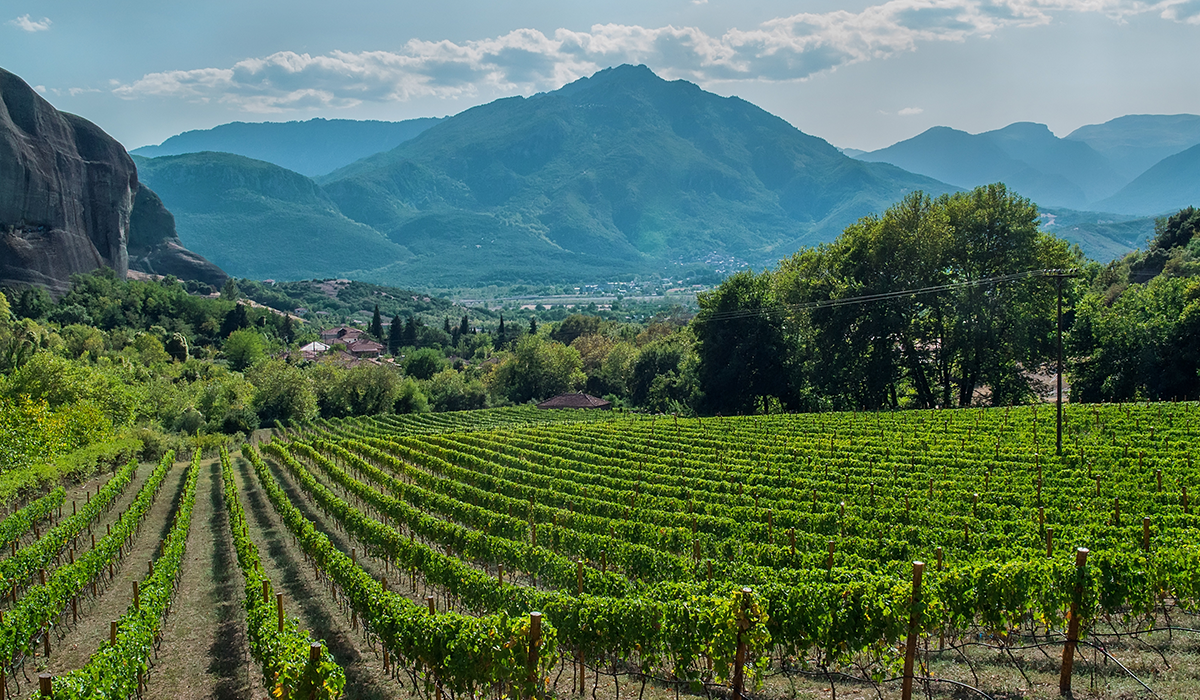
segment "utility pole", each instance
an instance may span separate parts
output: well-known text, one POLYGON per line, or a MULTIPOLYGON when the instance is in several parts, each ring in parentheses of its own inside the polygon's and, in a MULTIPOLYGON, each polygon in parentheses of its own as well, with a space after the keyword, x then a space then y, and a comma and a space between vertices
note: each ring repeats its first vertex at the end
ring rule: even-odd
POLYGON ((1064 279, 1060 276, 1056 276, 1057 296, 1057 356, 1056 389, 1057 427, 1056 438, 1056 453, 1060 458, 1062 454, 1062 382, 1063 360, 1062 325, 1062 284, 1064 279))
POLYGON ((1056 454, 1061 457, 1062 453, 1062 403, 1063 343, 1062 338, 1063 332, 1062 309, 1063 279, 1076 277, 1080 274, 1076 271, 1055 270, 1046 276, 1056 279, 1057 295, 1057 357, 1056 380, 1056 407, 1057 411, 1056 432, 1056 454))

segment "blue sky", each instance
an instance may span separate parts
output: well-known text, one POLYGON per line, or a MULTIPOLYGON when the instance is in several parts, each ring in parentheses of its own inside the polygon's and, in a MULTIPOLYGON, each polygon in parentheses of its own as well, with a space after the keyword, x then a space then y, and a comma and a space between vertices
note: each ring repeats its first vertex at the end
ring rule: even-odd
POLYGON ((756 0, 619 0, 602 3, 441 0, 437 3, 375 0, 271 2, 215 0, 193 3, 129 0, 85 4, 72 0, 6 0, 0 7, 0 66, 23 77, 57 107, 89 118, 131 148, 161 141, 178 132, 234 121, 284 121, 316 117, 394 120, 452 114, 499 97, 550 90, 612 64, 644 63, 664 77, 688 79, 717 94, 740 96, 839 146, 877 149, 940 124, 978 133, 1017 121, 1043 122, 1061 136, 1082 125, 1129 114, 1200 113, 1199 0, 891 0, 851 3, 756 0))

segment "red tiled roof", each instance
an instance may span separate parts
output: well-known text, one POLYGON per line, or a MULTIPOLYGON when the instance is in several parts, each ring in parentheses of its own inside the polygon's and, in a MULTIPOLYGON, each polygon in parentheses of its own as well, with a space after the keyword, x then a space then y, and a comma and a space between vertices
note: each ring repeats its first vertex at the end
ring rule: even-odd
POLYGON ((608 401, 580 392, 572 394, 562 394, 537 404, 537 408, 542 409, 610 409, 612 404, 608 401))

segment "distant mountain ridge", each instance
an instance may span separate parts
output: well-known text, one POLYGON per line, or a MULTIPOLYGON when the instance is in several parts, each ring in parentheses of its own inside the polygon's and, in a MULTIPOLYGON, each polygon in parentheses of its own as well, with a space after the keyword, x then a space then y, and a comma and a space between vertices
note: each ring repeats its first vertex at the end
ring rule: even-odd
POLYGON ((1108 159, 1111 163, 1129 182, 1166 157, 1179 153, 1200 143, 1200 116, 1188 114, 1172 115, 1129 115, 1117 118, 1101 124, 1082 126, 1064 138, 1085 142, 1108 159))
POLYGON ((664 81, 643 65, 610 68, 549 93, 498 100, 451 117, 391 151, 366 158, 317 180, 347 216, 372 226, 419 257, 412 265, 449 263, 436 252, 448 240, 458 244, 457 269, 445 268, 444 277, 465 275, 484 284, 495 278, 473 272, 493 265, 526 278, 661 267, 673 260, 697 260, 713 253, 735 255, 758 264, 769 264, 805 245, 833 239, 849 222, 885 207, 916 188, 939 194, 956 188, 885 164, 864 163, 844 156, 835 147, 740 99, 719 97, 685 81, 664 81))
POLYGON ((323 278, 374 269, 412 256, 408 251, 389 241, 369 227, 346 218, 314 182, 302 175, 267 162, 227 153, 205 152, 149 159, 134 156, 141 179, 151 185, 175 215, 177 231, 186 244, 239 277, 292 279, 323 278))
MULTIPOLYGON (((869 153, 844 149, 863 161, 890 163, 964 188, 999 181, 1043 206, 1147 216, 1167 213, 1197 202, 1188 187, 1165 181, 1133 186, 1133 182, 1166 160, 1200 143, 1200 115, 1129 115, 1100 124, 1081 127, 1064 138, 1055 137, 1046 126, 1022 121, 997 130, 973 134, 945 127, 933 127, 914 137, 869 153)), ((1165 166, 1163 172, 1171 172, 1173 167, 1165 166)))
POLYGON ((211 151, 231 153, 272 163, 310 177, 326 174, 364 157, 393 148, 439 122, 440 118, 421 118, 396 122, 345 120, 329 120, 318 118, 306 121, 249 123, 233 122, 205 130, 188 131, 172 137, 157 146, 145 146, 130 151, 134 155, 154 157, 211 151))

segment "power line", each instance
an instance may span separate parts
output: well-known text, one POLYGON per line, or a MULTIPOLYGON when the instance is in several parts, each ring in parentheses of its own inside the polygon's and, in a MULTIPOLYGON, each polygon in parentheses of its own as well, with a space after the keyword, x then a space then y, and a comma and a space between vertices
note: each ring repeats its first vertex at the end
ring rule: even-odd
POLYGON ((1058 277, 1069 275, 1072 271, 1057 269, 1040 269, 992 277, 913 289, 879 293, 850 297, 750 309, 743 309, 712 313, 706 316, 706 320, 732 320, 760 316, 787 311, 798 311, 869 303, 913 296, 917 296, 980 286, 1004 284, 1039 277, 1058 277))

